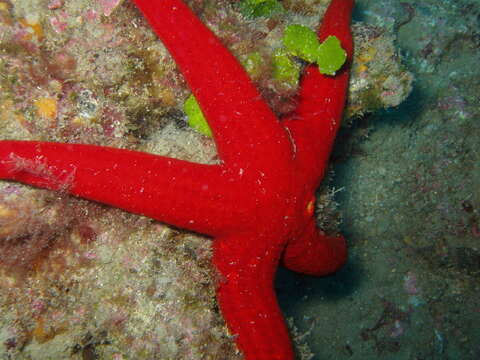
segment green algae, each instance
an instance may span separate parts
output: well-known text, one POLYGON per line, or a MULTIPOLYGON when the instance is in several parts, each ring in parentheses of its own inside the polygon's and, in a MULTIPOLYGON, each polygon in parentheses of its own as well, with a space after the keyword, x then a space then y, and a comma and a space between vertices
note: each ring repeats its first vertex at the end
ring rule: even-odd
POLYGON ((210 128, 197 101, 192 93, 187 99, 184 104, 184 110, 188 118, 188 122, 189 126, 203 134, 211 137, 212 133, 210 128))
POLYGON ((297 24, 287 26, 285 30, 283 38, 283 43, 288 52, 310 63, 316 63, 319 67, 320 73, 328 75, 334 75, 342 67, 346 60, 346 52, 341 46, 339 39, 334 36, 329 36, 324 42, 320 43, 317 34, 312 30, 305 26, 297 24))
POLYGON ((293 24, 286 27, 283 38, 283 43, 286 48, 291 54, 311 63, 315 62, 316 58, 316 53, 320 44, 316 35, 315 32, 306 26, 297 24, 293 24))
POLYGON ((332 76, 342 67, 346 60, 346 52, 341 46, 340 40, 334 36, 329 36, 326 40, 319 45, 316 56, 317 56, 316 62, 319 66, 320 72, 323 74, 330 75, 332 76))

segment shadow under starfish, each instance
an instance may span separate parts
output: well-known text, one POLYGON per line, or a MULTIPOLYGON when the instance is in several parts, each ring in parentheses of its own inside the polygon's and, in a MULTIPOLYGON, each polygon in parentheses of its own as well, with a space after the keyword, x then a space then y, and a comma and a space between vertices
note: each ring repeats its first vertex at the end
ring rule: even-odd
POLYGON ((321 75, 315 65, 308 66, 302 78, 298 107, 293 115, 280 121, 268 107, 242 67, 210 30, 205 27, 181 0, 134 0, 172 55, 201 107, 212 130, 221 162, 217 165, 205 165, 134 151, 89 145, 23 141, 0 141, 0 178, 16 181, 52 190, 65 189, 71 194, 110 205, 173 225, 214 237, 213 263, 221 275, 217 290, 217 297, 224 318, 239 348, 248 360, 285 360, 294 358, 291 342, 273 290, 273 279, 280 260, 290 269, 308 274, 323 275, 336 271, 346 260, 346 245, 343 237, 327 237, 316 228, 314 214, 314 194, 323 176, 342 115, 348 83, 348 69, 352 56, 352 41, 349 24, 354 0, 332 0, 317 34, 322 42, 329 34, 338 37, 347 53, 347 65, 333 77, 321 75))

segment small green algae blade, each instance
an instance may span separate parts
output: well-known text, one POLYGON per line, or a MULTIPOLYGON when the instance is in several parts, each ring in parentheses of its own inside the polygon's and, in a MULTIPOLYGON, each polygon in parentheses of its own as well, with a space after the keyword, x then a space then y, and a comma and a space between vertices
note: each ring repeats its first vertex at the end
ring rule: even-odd
POLYGON ((287 25, 283 37, 283 42, 288 52, 308 62, 313 63, 317 60, 317 52, 320 44, 315 32, 309 28, 305 26, 297 24, 287 25))
POLYGON ((334 36, 330 36, 323 42, 322 42, 318 48, 316 62, 318 65, 320 73, 328 75, 334 76, 337 71, 342 67, 346 60, 347 56, 346 52, 341 46, 340 40, 334 36))
POLYGON ((184 104, 184 111, 188 118, 188 125, 194 129, 207 136, 212 137, 212 133, 210 128, 197 101, 193 94, 187 98, 184 104))
POLYGON ((311 29, 305 26, 297 24, 286 26, 283 37, 283 42, 286 49, 289 54, 296 56, 310 63, 317 63, 320 73, 333 76, 344 64, 347 56, 345 51, 341 46, 340 40, 334 36, 328 36, 324 42, 320 43, 316 33, 311 29))

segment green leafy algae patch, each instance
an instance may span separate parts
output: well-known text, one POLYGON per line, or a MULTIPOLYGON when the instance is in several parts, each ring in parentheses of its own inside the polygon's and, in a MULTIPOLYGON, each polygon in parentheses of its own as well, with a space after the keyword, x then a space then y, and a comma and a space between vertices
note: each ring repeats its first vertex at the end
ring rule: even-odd
POLYGON ((334 36, 330 36, 318 47, 316 63, 318 64, 321 73, 324 74, 333 76, 343 65, 345 63, 347 56, 345 50, 341 47, 340 40, 334 36))
POLYGON ((285 30, 283 38, 283 44, 289 53, 302 59, 310 63, 316 63, 321 73, 333 76, 342 67, 346 60, 346 52, 341 46, 339 39, 334 36, 329 36, 324 42, 320 43, 316 33, 308 27, 302 25, 295 24, 287 26, 285 30))
POLYGON ((184 104, 184 111, 189 119, 187 121, 189 126, 203 134, 211 137, 212 133, 210 128, 196 99, 192 93, 187 99, 184 104))
POLYGON ((293 24, 286 27, 283 38, 283 42, 285 47, 291 54, 300 58, 308 62, 313 63, 316 61, 316 55, 318 48, 320 44, 316 35, 315 32, 306 26, 297 24, 293 24))

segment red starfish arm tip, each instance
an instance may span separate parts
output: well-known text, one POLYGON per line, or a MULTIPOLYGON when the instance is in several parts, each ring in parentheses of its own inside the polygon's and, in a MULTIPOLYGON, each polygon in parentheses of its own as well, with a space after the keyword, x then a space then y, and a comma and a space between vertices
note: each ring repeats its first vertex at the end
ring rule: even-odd
POLYGON ((65 191, 84 198, 97 201, 150 217, 180 227, 207 234, 211 234, 224 226, 225 216, 229 211, 227 207, 228 201, 222 201, 222 191, 228 195, 228 190, 224 185, 222 174, 223 170, 220 166, 198 164, 134 151, 89 145, 77 144, 68 144, 28 141, 0 141, 0 178, 17 181, 43 188, 65 191))
POLYGON ((297 237, 289 241, 283 253, 282 262, 284 266, 294 271, 310 275, 321 276, 333 273, 343 266, 347 258, 347 249, 345 239, 341 236, 327 236, 319 232, 313 220, 312 220, 303 233, 297 237))
POLYGON ((212 130, 220 157, 224 162, 233 164, 240 162, 257 163, 261 166, 267 163, 280 152, 290 152, 290 142, 283 127, 264 101, 241 65, 219 40, 193 13, 181 0, 134 0, 173 57, 199 103, 212 130))
POLYGON ((336 36, 340 41, 347 54, 347 61, 343 68, 334 76, 322 75, 315 64, 307 67, 301 81, 298 106, 293 116, 286 120, 285 124, 289 129, 296 144, 299 155, 298 160, 310 168, 312 164, 318 164, 317 174, 322 175, 327 161, 338 129, 340 125, 348 87, 349 69, 353 54, 353 42, 350 27, 351 15, 355 0, 332 0, 324 16, 318 33, 320 41, 331 35, 336 36), (315 155, 315 161, 311 154, 315 155))
POLYGON ((220 275, 217 286, 217 298, 224 318, 239 348, 243 353, 246 360, 293 360, 294 356, 290 338, 273 289, 273 281, 281 250, 279 245, 276 249, 271 239, 261 239, 258 235, 246 234, 236 234, 235 236, 221 237, 215 239, 213 245, 214 250, 213 262, 220 275))

